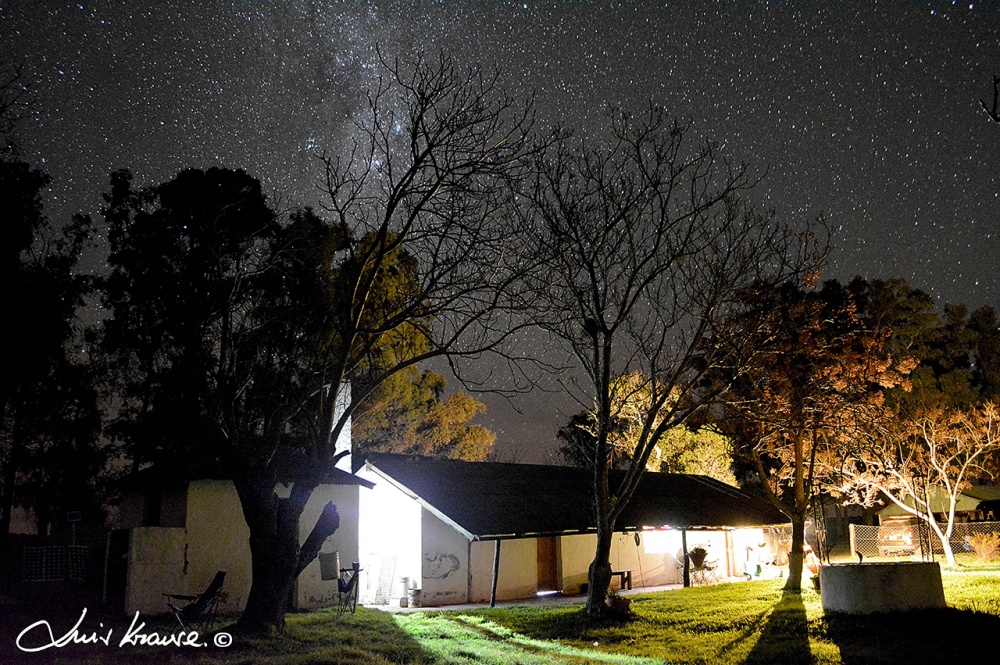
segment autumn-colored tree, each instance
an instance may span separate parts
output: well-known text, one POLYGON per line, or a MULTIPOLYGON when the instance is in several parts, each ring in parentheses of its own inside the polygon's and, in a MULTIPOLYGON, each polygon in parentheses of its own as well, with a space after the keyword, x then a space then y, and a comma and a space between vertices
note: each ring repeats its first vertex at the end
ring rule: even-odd
POLYGON ((834 281, 815 292, 787 283, 783 288, 755 294, 755 306, 747 324, 757 328, 759 353, 727 392, 724 412, 716 426, 733 440, 736 453, 756 470, 766 496, 792 523, 790 573, 785 589, 799 590, 803 564, 804 525, 822 475, 830 470, 824 459, 839 458, 841 447, 874 422, 887 417, 882 390, 905 383, 904 375, 912 369, 912 360, 895 358, 885 350, 890 335, 887 329, 869 329, 859 320, 850 293, 834 281))
POLYGON ((891 330, 887 348, 894 357, 908 356, 919 363, 908 376, 909 391, 898 387, 886 390, 886 403, 893 417, 876 427, 861 431, 850 447, 849 454, 830 469, 841 486, 833 492, 847 502, 874 508, 888 501, 909 503, 908 511, 932 524, 932 530, 940 535, 952 532, 952 512, 940 525, 927 513, 923 480, 917 484, 913 478, 924 478, 931 493, 953 498, 970 478, 986 473, 988 466, 969 436, 958 437, 959 423, 972 427, 984 401, 995 398, 1000 381, 1000 334, 994 309, 984 305, 968 316, 965 306, 946 304, 941 315, 930 295, 912 288, 903 279, 867 280, 856 278, 849 287, 857 305, 858 315, 867 327, 891 330))
POLYGON ((446 380, 442 374, 428 370, 422 372, 415 367, 409 367, 384 381, 357 409, 352 425, 352 441, 354 454, 361 457, 370 452, 384 452, 412 454, 480 462, 489 456, 496 437, 489 429, 469 422, 486 411, 484 404, 462 391, 445 396, 446 380))
POLYGON ((886 499, 927 524, 941 543, 948 565, 954 566, 956 562, 950 539, 954 530, 956 505, 959 497, 972 480, 995 477, 1000 451, 1000 411, 994 402, 960 408, 937 407, 917 416, 900 419, 890 427, 857 440, 844 461, 836 470, 842 481, 838 490, 846 500, 863 505, 874 505, 886 499), (948 505, 943 523, 935 516, 931 502, 943 497, 948 505))

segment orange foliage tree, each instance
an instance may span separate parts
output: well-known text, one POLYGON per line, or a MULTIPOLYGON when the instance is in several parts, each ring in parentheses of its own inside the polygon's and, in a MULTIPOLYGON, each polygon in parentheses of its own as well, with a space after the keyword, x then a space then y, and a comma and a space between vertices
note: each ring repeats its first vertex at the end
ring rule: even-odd
POLYGON ((882 390, 904 383, 913 361, 895 359, 886 351, 889 329, 867 329, 858 317, 850 292, 834 281, 817 290, 808 290, 792 284, 757 294, 745 324, 758 330, 754 341, 759 351, 750 365, 727 391, 718 428, 733 440, 735 454, 757 474, 766 497, 788 517, 793 526, 787 589, 799 590, 803 566, 804 525, 819 483, 855 436, 888 417, 882 390))

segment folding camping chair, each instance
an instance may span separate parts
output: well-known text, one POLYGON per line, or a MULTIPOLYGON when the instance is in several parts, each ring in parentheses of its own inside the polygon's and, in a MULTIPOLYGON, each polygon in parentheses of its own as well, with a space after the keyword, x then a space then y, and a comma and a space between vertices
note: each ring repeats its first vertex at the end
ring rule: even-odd
POLYGON ((217 606, 223 599, 223 587, 226 571, 218 571, 212 581, 203 593, 197 596, 163 593, 166 598, 166 603, 177 619, 182 628, 187 629, 189 625, 197 624, 199 629, 203 629, 207 623, 209 631, 215 624, 217 606), (187 601, 184 605, 174 604, 179 601, 187 601))
POLYGON ((338 581, 339 615, 349 611, 353 614, 356 608, 358 596, 358 581, 359 575, 362 570, 358 562, 354 562, 351 568, 344 568, 340 569, 340 575, 338 581))

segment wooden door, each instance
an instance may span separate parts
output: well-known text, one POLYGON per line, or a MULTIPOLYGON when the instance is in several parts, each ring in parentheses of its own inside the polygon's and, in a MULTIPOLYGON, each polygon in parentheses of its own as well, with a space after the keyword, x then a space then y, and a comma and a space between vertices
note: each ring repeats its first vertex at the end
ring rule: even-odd
POLYGON ((537 557, 538 591, 556 591, 560 589, 559 568, 559 537, 540 537, 536 539, 537 545, 537 557))

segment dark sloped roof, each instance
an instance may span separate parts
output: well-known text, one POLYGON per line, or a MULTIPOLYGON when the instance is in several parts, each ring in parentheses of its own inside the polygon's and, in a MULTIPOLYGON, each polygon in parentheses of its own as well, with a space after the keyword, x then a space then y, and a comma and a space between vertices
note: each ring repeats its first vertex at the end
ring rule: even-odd
MULTIPOLYGON (((423 505, 474 538, 483 539, 529 535, 591 531, 594 527, 590 497, 591 475, 586 469, 555 466, 459 461, 390 454, 372 454, 367 457, 367 464, 377 472, 414 494, 423 505)), ((677 528, 754 526, 785 523, 788 519, 766 502, 706 476, 646 472, 641 480, 633 499, 618 521, 616 529, 670 526, 677 528)), ((616 473, 612 478, 612 484, 622 476, 616 473)))
MULTIPOLYGON (((230 476, 218 465, 204 467, 176 468, 167 470, 156 466, 149 466, 123 477, 118 483, 119 488, 126 491, 140 491, 148 489, 161 489, 177 486, 189 481, 198 480, 230 480, 230 476)), ((333 466, 329 466, 324 470, 321 480, 321 484, 338 485, 358 485, 369 488, 373 486, 371 482, 333 466)))

